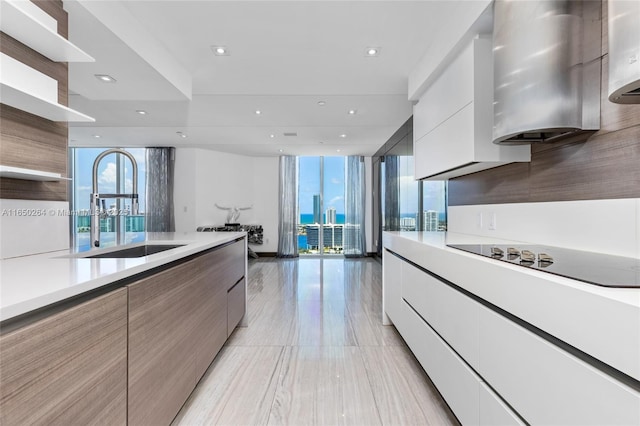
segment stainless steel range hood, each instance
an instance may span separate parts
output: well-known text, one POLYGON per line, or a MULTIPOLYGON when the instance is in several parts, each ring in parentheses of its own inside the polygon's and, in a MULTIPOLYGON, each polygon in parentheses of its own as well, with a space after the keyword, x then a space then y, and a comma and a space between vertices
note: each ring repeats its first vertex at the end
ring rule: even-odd
POLYGON ((584 131, 592 132, 600 128, 600 68, 601 64, 600 29, 600 2, 586 1, 518 1, 496 0, 494 12, 493 56, 494 64, 494 115, 493 142, 500 144, 519 144, 557 141, 584 131))
POLYGON ((618 0, 608 0, 608 29, 609 51, 609 76, 608 97, 611 102, 623 104, 640 104, 640 1, 618 0))

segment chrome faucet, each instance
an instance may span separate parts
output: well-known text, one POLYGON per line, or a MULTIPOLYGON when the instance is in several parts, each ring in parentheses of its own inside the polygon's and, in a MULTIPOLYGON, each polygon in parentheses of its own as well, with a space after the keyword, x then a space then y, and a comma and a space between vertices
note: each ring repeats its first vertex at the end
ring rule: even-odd
MULTIPOLYGON (((122 149, 109 149, 98 155, 93 164, 92 187, 92 193, 90 197, 90 212, 91 216, 90 229, 91 245, 94 247, 100 247, 100 218, 109 215, 105 205, 105 199, 131 198, 132 202, 132 208, 131 215, 138 215, 138 202, 137 181, 138 177, 137 168, 137 162, 132 154, 122 149), (103 194, 98 193, 98 166, 101 160, 106 156, 113 153, 125 155, 131 161, 132 165, 133 178, 132 193, 128 194, 125 193, 103 194), (102 208, 100 208, 100 200, 102 200, 102 208)), ((116 233, 120 234, 120 227, 118 227, 116 233)))

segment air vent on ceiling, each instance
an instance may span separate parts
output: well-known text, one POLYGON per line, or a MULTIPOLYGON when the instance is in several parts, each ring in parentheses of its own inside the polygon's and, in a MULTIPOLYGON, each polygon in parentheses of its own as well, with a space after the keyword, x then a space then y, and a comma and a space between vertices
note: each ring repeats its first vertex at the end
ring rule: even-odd
POLYGON ((284 132, 283 135, 286 136, 291 137, 295 137, 297 136, 297 132, 284 132))

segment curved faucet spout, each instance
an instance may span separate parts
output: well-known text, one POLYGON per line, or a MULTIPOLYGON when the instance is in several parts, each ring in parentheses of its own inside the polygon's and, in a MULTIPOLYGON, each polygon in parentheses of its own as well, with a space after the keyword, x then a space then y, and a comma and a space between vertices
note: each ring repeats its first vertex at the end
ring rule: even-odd
POLYGON ((121 154, 127 157, 130 161, 132 165, 133 177, 133 183, 132 190, 133 194, 138 194, 137 187, 137 179, 138 175, 137 170, 137 163, 134 156, 130 153, 122 149, 108 149, 97 156, 93 163, 92 184, 92 192, 98 193, 98 166, 102 159, 108 155, 113 154, 121 154))
MULTIPOLYGON (((92 191, 90 203, 91 223, 90 233, 92 246, 96 247, 100 247, 100 224, 99 222, 101 215, 99 204, 101 198, 104 204, 104 198, 131 198, 132 202, 132 215, 138 215, 138 196, 137 185, 138 173, 137 162, 132 154, 122 149, 108 149, 98 155, 94 161, 93 165, 92 182, 92 191), (98 191, 98 167, 101 160, 109 154, 121 154, 129 158, 132 165, 133 178, 132 181, 132 194, 104 194, 100 195, 98 191)), ((118 226, 117 232, 118 234, 118 241, 120 241, 120 230, 118 226)))

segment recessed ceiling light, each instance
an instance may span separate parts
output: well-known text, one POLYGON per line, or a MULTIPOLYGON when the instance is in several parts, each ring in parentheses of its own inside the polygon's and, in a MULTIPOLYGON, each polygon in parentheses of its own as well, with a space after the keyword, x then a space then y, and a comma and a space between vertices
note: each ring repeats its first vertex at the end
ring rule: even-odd
POLYGON ((97 135, 93 135, 94 138, 99 138, 102 136, 95 134, 97 135))
POLYGON ((380 52, 380 47, 367 47, 365 50, 365 56, 370 57, 375 57, 379 56, 380 52))
POLYGON ((269 137, 271 138, 275 138, 275 134, 270 134, 269 137))
POLYGON ((181 137, 183 138, 187 138, 187 135, 180 131, 177 131, 176 134, 181 137))
POLYGON ((137 113, 141 115, 145 115, 148 113, 144 110, 136 110, 137 113))
POLYGON ((261 110, 255 110, 255 114, 258 115, 260 115, 262 113, 261 110))
POLYGON ((325 106, 326 104, 326 102, 324 101, 318 101, 317 105, 318 104, 320 106, 325 106))
POLYGON ((337 148, 336 152, 340 152, 342 150, 338 149, 337 148))
POLYGON ((348 136, 345 134, 340 134, 340 136, 339 134, 340 138, 345 138, 348 136))
POLYGON ((211 46, 212 52, 213 50, 214 55, 219 56, 229 56, 230 54, 229 50, 224 46, 213 45, 215 46, 211 46))
POLYGON ((350 109, 348 112, 349 115, 355 115, 357 112, 357 110, 355 109, 350 109))
POLYGON ((114 78, 108 75, 98 74, 93 75, 99 80, 102 82, 109 83, 115 83, 117 80, 114 78))
POLYGON ((285 150, 282 149, 277 150, 281 153, 285 150))

